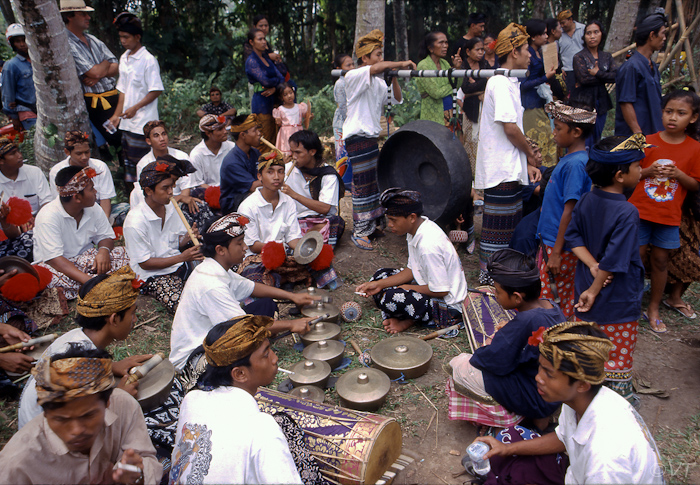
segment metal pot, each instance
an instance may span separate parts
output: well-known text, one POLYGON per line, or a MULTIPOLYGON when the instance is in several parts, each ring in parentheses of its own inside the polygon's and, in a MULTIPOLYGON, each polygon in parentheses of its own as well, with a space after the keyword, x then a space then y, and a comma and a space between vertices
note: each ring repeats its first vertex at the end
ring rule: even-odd
POLYGON ((378 370, 369 368, 360 368, 350 370, 338 379, 336 386, 336 390, 340 398, 342 405, 349 408, 364 411, 375 411, 381 407, 385 402, 391 386, 389 377, 384 373, 378 370))
POLYGON ((288 376, 294 387, 309 385, 317 386, 323 389, 326 385, 331 372, 330 365, 324 361, 312 359, 308 359, 294 364, 290 370, 294 373, 288 376))
POLYGON ((335 369, 341 363, 345 353, 345 344, 337 340, 320 340, 322 341, 315 342, 306 347, 303 351, 304 358, 322 360, 326 362, 330 365, 331 369, 335 369))
POLYGON ((428 371, 433 352, 432 347, 424 341, 417 338, 406 336, 399 336, 386 339, 375 345, 371 350, 371 358, 374 366, 384 372, 392 379, 399 378, 402 374, 406 378, 415 378, 420 376, 428 371))
POLYGON ((299 334, 299 337, 304 345, 307 346, 315 342, 323 340, 339 340, 341 331, 340 326, 334 323, 328 322, 319 322, 314 325, 310 331, 305 334, 299 334))
POLYGON ((297 387, 288 392, 293 396, 312 401, 320 403, 323 403, 325 399, 325 395, 324 390, 316 386, 306 385, 304 386, 297 387))

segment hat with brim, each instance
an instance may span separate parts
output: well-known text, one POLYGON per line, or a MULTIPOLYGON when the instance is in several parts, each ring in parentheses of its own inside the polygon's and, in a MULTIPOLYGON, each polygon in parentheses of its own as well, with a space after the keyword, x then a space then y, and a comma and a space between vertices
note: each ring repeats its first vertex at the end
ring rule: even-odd
POLYGON ((90 12, 94 11, 94 8, 87 6, 84 0, 60 0, 60 12, 90 12))

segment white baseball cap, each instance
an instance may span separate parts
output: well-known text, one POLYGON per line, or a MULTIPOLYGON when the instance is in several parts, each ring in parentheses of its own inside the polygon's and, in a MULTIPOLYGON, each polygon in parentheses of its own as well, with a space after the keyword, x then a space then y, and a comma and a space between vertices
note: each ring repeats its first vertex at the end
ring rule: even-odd
POLYGON ((21 24, 17 23, 14 23, 9 25, 6 32, 6 36, 7 40, 9 40, 13 37, 22 36, 26 36, 25 32, 21 24))

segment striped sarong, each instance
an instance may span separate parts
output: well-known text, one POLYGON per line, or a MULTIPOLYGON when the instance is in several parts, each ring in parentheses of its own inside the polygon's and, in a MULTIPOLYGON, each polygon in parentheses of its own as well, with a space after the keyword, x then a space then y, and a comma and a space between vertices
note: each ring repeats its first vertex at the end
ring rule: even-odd
POLYGON ((379 152, 377 139, 354 136, 346 141, 346 147, 352 170, 352 189, 353 211, 353 234, 357 237, 367 237, 374 233, 377 226, 377 219, 383 216, 383 210, 379 201, 380 196, 377 178, 377 165, 379 152))
POLYGON ((480 273, 479 280, 480 284, 492 284, 486 270, 487 263, 490 256, 499 250, 508 248, 515 228, 522 218, 522 187, 519 182, 505 182, 484 191, 484 208, 482 228, 480 243, 480 273))

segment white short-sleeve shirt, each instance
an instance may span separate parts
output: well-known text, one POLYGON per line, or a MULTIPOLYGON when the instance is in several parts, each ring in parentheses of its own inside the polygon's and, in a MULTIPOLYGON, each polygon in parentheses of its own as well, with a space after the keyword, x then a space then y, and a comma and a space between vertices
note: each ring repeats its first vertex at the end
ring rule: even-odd
MULTIPOLYGON (((323 176, 318 201, 325 203, 337 208, 339 202, 339 184, 338 177, 332 176, 323 176)), ((285 170, 289 175, 284 182, 297 193, 310 199, 312 198, 309 188, 310 181, 306 180, 302 172, 296 167, 289 172, 291 162, 286 165, 285 170)), ((321 215, 295 200, 295 202, 298 218, 321 215)))
POLYGON ((215 259, 207 258, 196 267, 185 284, 172 325, 170 361, 180 370, 184 367, 192 351, 200 345, 211 328, 217 324, 245 314, 240 302, 251 295, 255 287, 254 282, 230 270, 226 270, 215 259))
MULTIPOLYGON (((160 75, 160 70, 157 59, 143 46, 134 53, 128 50, 121 55, 119 63, 119 76, 116 89, 125 96, 123 108, 125 111, 139 102, 151 91, 163 91, 164 87, 160 75)), ((158 98, 137 111, 134 117, 129 119, 120 119, 119 129, 143 136, 143 128, 147 122, 159 119, 158 110, 158 98)))
MULTIPOLYGON (((98 175, 92 179, 96 190, 98 200, 103 200, 110 199, 116 196, 116 192, 112 176, 107 164, 100 160, 90 158, 88 162, 88 166, 94 169, 98 175)), ((55 181, 56 176, 59 171, 69 166, 69 157, 51 167, 49 174, 49 182, 52 198, 58 197, 58 193, 55 181)))
POLYGON ((503 123, 514 123, 523 131, 523 114, 524 110, 521 103, 520 82, 516 79, 498 75, 490 78, 486 86, 479 125, 479 141, 477 151, 474 188, 479 189, 489 189, 505 182, 519 181, 523 185, 528 185, 527 161, 526 154, 513 145, 506 136, 503 123))
POLYGON ((148 270, 141 268, 140 264, 152 258, 164 258, 179 255, 180 237, 187 233, 186 229, 171 203, 165 206, 165 222, 145 203, 131 208, 125 219, 123 228, 126 250, 129 256, 131 267, 141 280, 145 281, 150 277, 170 274, 176 271, 183 263, 178 263, 164 268, 153 270, 148 270))
MULTIPOLYGON (((382 113, 382 109, 388 102, 388 87, 382 75, 370 75, 370 65, 348 71, 345 76, 345 88, 347 100, 347 116, 344 122, 342 130, 344 141, 355 135, 370 138, 377 138, 381 130, 380 120, 382 113)), ((401 104, 392 93, 391 104, 401 104)))
POLYGON ((461 312, 461 306, 467 295, 467 284, 461 262, 453 245, 440 227, 426 217, 422 217, 423 221, 418 228, 415 235, 407 234, 408 252, 408 267, 412 272, 414 278, 418 285, 428 285, 431 292, 448 292, 444 299, 449 307, 461 312))
MULTIPOLYGON (((257 241, 264 243, 274 241, 286 243, 302 237, 300 226, 297 219, 298 216, 294 200, 285 194, 279 192, 279 201, 277 207, 273 210, 272 204, 266 201, 261 194, 262 187, 259 187, 239 205, 238 212, 248 217, 250 221, 246 228, 244 239, 246 244, 250 247, 257 241)), ((253 255, 252 251, 248 249, 246 256, 253 255)))
POLYGON ((32 214, 36 215, 41 207, 49 202, 54 198, 51 193, 47 180, 43 172, 37 167, 25 164, 20 168, 16 180, 8 178, 0 172, 0 191, 4 192, 2 199, 3 203, 11 197, 17 197, 25 199, 29 201, 32 208, 32 214))
POLYGON ((564 483, 572 484, 664 484, 658 449, 652 436, 641 417, 626 400, 610 389, 602 387, 577 423, 575 410, 563 403, 558 425, 555 431, 560 441, 565 445, 570 461, 564 483))
MULTIPOLYGON (((173 189, 173 196, 180 195, 183 190, 190 188, 195 187, 193 174, 188 174, 187 176, 178 178, 173 189)), ((145 201, 145 196, 139 182, 134 182, 134 187, 130 195, 129 203, 132 208, 145 201)), ((136 178, 138 179, 143 169, 150 163, 156 161, 156 157, 152 149, 137 163, 136 170, 136 178)), ((182 151, 169 147, 168 154, 179 160, 190 160, 189 155, 182 151)))
POLYGON ((194 187, 204 184, 218 186, 220 186, 220 170, 223 159, 229 151, 235 147, 235 143, 227 140, 223 142, 217 154, 215 154, 208 148, 204 140, 193 148, 190 154, 190 161, 197 170, 192 176, 194 180, 194 187))
POLYGON ((79 223, 70 215, 66 212, 58 197, 41 209, 36 217, 33 237, 34 243, 34 263, 45 262, 61 256, 69 259, 79 255, 105 239, 114 239, 115 234, 102 208, 97 204, 83 210, 83 214, 79 223))

